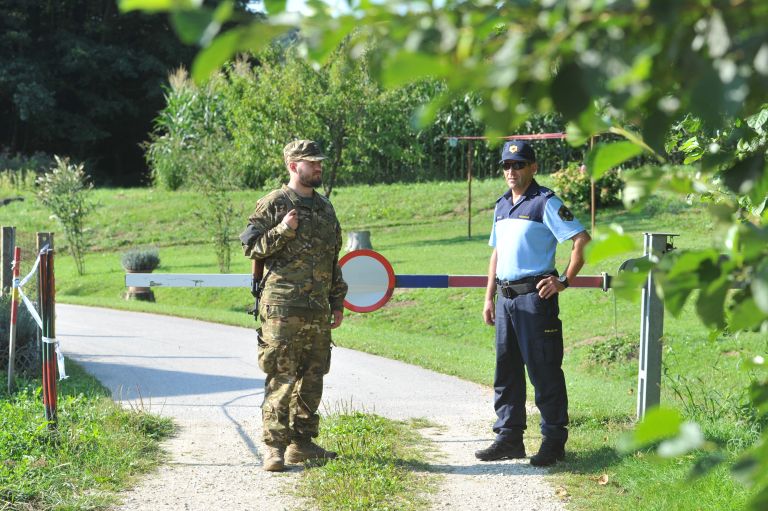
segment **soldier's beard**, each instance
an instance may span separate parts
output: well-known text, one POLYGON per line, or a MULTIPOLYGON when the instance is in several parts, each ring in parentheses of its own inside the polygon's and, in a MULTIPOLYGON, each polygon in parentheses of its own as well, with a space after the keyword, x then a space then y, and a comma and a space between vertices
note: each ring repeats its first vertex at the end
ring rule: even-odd
POLYGON ((312 188, 316 188, 322 185, 322 176, 320 176, 313 178, 311 174, 304 174, 300 172, 299 175, 299 180, 302 185, 308 187, 312 188))

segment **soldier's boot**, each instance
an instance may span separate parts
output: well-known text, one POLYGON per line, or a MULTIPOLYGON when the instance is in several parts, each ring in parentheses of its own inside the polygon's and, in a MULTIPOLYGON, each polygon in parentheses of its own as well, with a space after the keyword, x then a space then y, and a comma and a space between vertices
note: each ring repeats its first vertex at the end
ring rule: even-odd
POLYGON ((522 439, 522 435, 518 438, 515 438, 504 441, 495 441, 487 448, 475 452, 475 457, 482 461, 492 461, 506 459, 518 459, 527 457, 522 439))
POLYGON ((530 464, 534 466, 541 467, 551 466, 557 462, 564 460, 565 456, 564 441, 554 439, 544 436, 541 446, 537 454, 531 457, 530 464))
POLYGON ((310 440, 301 440, 297 441, 292 441, 286 450, 285 457, 288 464, 299 464, 311 460, 329 460, 334 459, 338 456, 336 452, 326 450, 316 444, 310 440))
POLYGON ((266 450, 263 462, 263 470, 273 472, 277 472, 285 470, 285 461, 284 457, 286 449, 284 446, 266 446, 266 450))

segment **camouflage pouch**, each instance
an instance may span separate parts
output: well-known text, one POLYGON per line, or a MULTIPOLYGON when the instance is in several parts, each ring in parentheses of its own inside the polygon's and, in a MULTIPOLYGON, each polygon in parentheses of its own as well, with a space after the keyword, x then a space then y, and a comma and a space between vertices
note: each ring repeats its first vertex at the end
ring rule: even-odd
POLYGON ((266 374, 275 374, 277 370, 277 359, 278 355, 276 349, 265 342, 263 338, 262 329, 258 328, 256 331, 257 335, 257 340, 258 350, 257 359, 259 368, 266 374))

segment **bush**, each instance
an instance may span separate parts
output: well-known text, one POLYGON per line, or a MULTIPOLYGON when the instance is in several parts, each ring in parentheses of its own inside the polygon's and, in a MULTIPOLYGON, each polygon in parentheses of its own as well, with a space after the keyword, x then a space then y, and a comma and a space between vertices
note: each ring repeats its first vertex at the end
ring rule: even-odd
POLYGON ((121 264, 126 271, 139 272, 150 272, 159 266, 160 262, 159 254, 157 249, 134 249, 123 253, 121 260, 121 264))
POLYGON ((38 179, 37 183, 39 187, 38 198, 52 213, 64 230, 65 235, 79 275, 84 275, 84 257, 87 246, 87 240, 84 234, 84 226, 87 215, 95 208, 95 204, 89 200, 89 193, 94 186, 89 183, 82 164, 76 165, 69 163, 69 159, 55 156, 56 165, 52 170, 38 179))
MULTIPOLYGON (((35 340, 38 327, 24 304, 20 302, 18 311, 16 331, 16 345, 18 354, 18 349, 35 340)), ((10 309, 11 304, 10 293, 0 296, 0 360, 3 364, 0 368, 3 371, 7 369, 9 332, 10 326, 10 309)))
MULTIPOLYGON (((560 171, 553 174, 555 191, 565 203, 575 208, 584 209, 589 209, 591 201, 591 183, 589 174, 576 164, 570 164, 560 171)), ((595 182, 596 202, 596 207, 605 207, 621 204, 621 192, 624 186, 624 181, 620 178, 619 171, 614 169, 606 173, 595 182)))

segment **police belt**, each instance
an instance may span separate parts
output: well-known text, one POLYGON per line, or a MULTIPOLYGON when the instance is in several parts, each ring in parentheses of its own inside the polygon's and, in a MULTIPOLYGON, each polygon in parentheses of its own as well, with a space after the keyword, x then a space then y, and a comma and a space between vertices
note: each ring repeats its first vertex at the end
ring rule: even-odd
POLYGON ((512 281, 503 280, 498 278, 495 279, 500 294, 506 298, 513 298, 519 295, 531 293, 537 290, 536 285, 538 282, 550 276, 552 274, 547 274, 528 277, 512 281))

